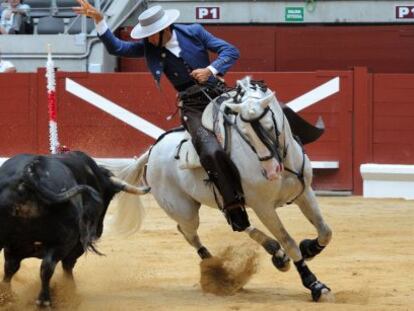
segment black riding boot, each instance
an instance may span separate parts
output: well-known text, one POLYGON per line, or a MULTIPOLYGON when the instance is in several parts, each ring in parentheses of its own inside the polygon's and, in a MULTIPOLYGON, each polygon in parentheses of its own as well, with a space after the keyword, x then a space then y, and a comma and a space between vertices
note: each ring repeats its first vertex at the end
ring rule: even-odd
POLYGON ((185 125, 192 137, 192 141, 200 159, 201 164, 208 174, 210 182, 213 182, 223 198, 223 211, 228 222, 234 231, 243 231, 250 225, 247 213, 244 206, 244 196, 239 173, 233 162, 223 149, 217 140, 214 134, 203 127, 201 121, 202 113, 183 109, 183 117, 185 125))
POLYGON ((227 221, 232 227, 233 231, 237 231, 241 232, 243 231, 250 226, 250 221, 249 223, 248 215, 244 206, 244 204, 239 203, 237 204, 236 204, 224 206, 224 213, 226 217, 227 221))

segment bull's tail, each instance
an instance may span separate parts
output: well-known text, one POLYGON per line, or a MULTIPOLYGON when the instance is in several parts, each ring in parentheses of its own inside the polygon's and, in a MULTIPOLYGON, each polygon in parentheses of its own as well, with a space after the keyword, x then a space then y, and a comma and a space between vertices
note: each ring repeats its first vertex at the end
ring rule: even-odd
MULTIPOLYGON (((142 224, 145 212, 140 196, 129 194, 125 192, 120 192, 117 196, 117 200, 113 200, 111 208, 113 215, 112 220, 110 224, 110 228, 117 233, 126 235, 131 234, 139 230, 142 224)), ((137 185, 143 182, 144 169, 149 157, 149 150, 131 163, 120 163, 116 165, 104 165, 115 174, 115 176, 133 185, 137 185)))
POLYGON ((39 197, 39 199, 43 201, 47 204, 56 204, 68 202, 72 198, 78 194, 83 192, 88 193, 94 200, 99 202, 102 204, 101 198, 97 191, 91 187, 87 185, 76 185, 66 191, 58 192, 48 188, 46 185, 41 183, 37 170, 38 161, 34 160, 25 167, 23 175, 24 180, 26 185, 35 190, 39 197))

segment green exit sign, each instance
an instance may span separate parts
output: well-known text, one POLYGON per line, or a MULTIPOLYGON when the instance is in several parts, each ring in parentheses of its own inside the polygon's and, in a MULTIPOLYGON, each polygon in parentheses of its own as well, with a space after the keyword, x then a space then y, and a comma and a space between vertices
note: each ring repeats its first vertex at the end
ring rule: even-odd
POLYGON ((302 7, 286 7, 285 10, 285 21, 288 22, 303 22, 304 20, 304 8, 302 7))

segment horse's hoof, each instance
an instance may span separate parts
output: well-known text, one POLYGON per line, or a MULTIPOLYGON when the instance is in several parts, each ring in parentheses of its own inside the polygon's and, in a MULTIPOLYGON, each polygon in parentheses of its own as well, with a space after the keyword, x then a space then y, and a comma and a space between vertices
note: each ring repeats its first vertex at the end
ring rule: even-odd
POLYGON ((289 270, 290 268, 290 258, 285 254, 281 257, 274 255, 272 257, 272 262, 275 267, 280 271, 285 272, 289 270))
POLYGON ((330 288, 328 287, 324 284, 319 281, 315 281, 315 282, 311 284, 310 288, 312 296, 313 301, 318 302, 329 302, 331 298, 330 297, 334 298, 333 294, 331 292, 330 288))
POLYGON ((335 301, 335 296, 333 292, 329 289, 324 289, 326 290, 322 290, 322 293, 318 301, 318 302, 323 303, 334 303, 335 301))
POLYGON ((51 304, 50 300, 43 300, 37 299, 36 301, 36 305, 40 307, 50 307, 51 305, 51 304))

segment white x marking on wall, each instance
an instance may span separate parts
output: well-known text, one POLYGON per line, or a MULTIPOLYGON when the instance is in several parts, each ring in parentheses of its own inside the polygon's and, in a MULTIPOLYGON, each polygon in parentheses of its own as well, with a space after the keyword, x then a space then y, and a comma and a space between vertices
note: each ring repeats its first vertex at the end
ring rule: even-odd
MULTIPOLYGON (((102 110, 125 123, 151 137, 155 139, 159 137, 165 131, 146 120, 125 109, 111 101, 66 77, 66 90, 70 93, 82 99, 92 105, 102 110)), ((339 90, 339 77, 336 77, 286 104, 292 109, 297 112, 306 108, 338 92, 339 90)))

